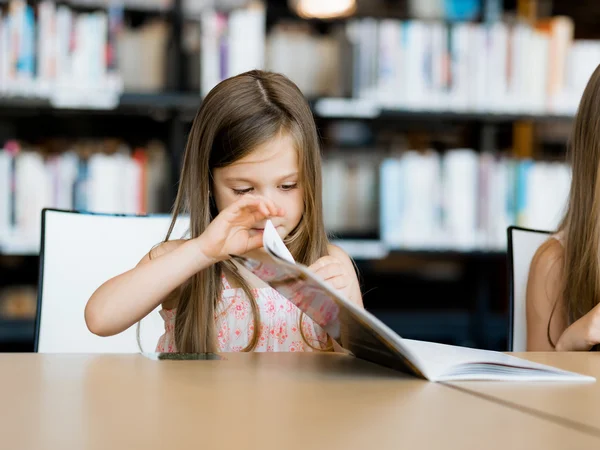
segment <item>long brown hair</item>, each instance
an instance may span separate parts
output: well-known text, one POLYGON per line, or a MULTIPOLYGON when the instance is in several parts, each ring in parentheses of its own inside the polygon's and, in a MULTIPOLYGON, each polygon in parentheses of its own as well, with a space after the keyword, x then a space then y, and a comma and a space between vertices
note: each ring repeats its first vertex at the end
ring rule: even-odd
MULTIPOLYGON (((255 70, 224 80, 212 89, 202 103, 193 122, 186 147, 182 171, 171 224, 166 240, 170 237, 179 214, 190 214, 190 237, 195 238, 201 235, 218 213, 212 194, 212 174, 214 169, 224 167, 246 156, 255 148, 283 131, 292 135, 299 155, 299 167, 304 196, 304 210, 301 221, 285 240, 295 260, 308 266, 327 253, 328 241, 322 217, 321 164, 319 141, 313 117, 307 102, 296 85, 283 75, 255 70)), ((246 351, 254 349, 258 341, 260 330, 260 318, 257 305, 248 284, 230 261, 223 261, 196 274, 180 288, 174 334, 178 351, 188 353, 214 352, 217 348, 215 320, 216 306, 222 291, 221 275, 225 274, 240 285, 250 300, 254 319, 254 332, 246 351)))
MULTIPOLYGON (((600 186, 598 175, 600 168, 600 66, 598 66, 590 78, 582 96, 574 122, 569 143, 568 156, 572 170, 572 178, 567 209, 559 230, 563 237, 564 250, 562 298, 566 309, 568 324, 571 324, 582 317, 598 304, 600 297, 600 186)), ((550 324, 548 324, 548 341, 554 345, 550 336, 550 324)))

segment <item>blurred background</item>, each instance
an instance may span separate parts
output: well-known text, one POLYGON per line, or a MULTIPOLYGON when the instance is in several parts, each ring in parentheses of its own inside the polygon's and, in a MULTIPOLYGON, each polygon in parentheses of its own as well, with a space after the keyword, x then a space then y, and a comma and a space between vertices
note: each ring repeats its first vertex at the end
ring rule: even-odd
POLYGON ((0 1, 0 351, 32 351, 36 303, 41 207, 124 213, 168 213, 173 202, 188 129, 203 96, 222 79, 258 67, 288 74, 309 99, 322 138, 325 221, 333 240, 355 258, 360 271, 365 306, 404 337, 499 350, 506 349, 508 323, 506 229, 510 224, 553 231, 558 225, 569 187, 570 171, 564 160, 571 122, 586 82, 600 60, 600 3, 593 1, 539 0, 105 0, 39 1, 0 1))

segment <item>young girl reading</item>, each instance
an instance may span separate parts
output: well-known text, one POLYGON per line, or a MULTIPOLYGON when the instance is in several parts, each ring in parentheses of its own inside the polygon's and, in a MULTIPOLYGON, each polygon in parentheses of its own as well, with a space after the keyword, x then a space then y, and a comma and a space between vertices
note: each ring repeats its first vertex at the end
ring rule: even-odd
POLYGON ((157 351, 196 353, 219 351, 298 351, 331 349, 331 343, 325 333, 290 302, 248 271, 230 259, 230 255, 243 255, 262 250, 262 234, 266 220, 271 220, 297 262, 304 264, 358 305, 362 306, 361 294, 353 263, 344 252, 328 242, 323 222, 320 150, 316 128, 310 108, 297 86, 282 75, 260 71, 251 71, 223 81, 207 95, 195 117, 188 140, 170 231, 163 243, 149 251, 133 269, 109 280, 97 289, 87 303, 85 317, 88 328, 97 335, 108 336, 124 331, 162 304, 161 314, 165 321, 165 333, 158 342, 157 351), (176 220, 182 212, 190 216, 190 240, 168 240, 176 220))
POLYGON ((531 351, 563 351, 590 350, 600 343, 600 232, 600 181, 598 176, 600 167, 600 65, 592 75, 583 94, 573 126, 569 152, 572 174, 570 194, 566 213, 557 233, 539 248, 531 263, 527 289, 527 349, 531 351))

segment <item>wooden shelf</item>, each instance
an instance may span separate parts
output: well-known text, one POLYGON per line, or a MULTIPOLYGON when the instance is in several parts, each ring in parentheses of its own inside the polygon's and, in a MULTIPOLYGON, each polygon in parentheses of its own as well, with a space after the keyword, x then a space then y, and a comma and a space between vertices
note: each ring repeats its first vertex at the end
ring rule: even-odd
POLYGON ((185 113, 195 113, 201 102, 201 96, 185 93, 165 92, 163 93, 125 93, 120 96, 119 105, 113 109, 106 109, 93 107, 85 108, 55 108, 48 99, 43 98, 5 95, 0 96, 0 113, 22 112, 41 113, 54 113, 58 114, 74 112, 78 113, 103 114, 113 114, 120 115, 133 113, 142 116, 151 115, 158 111, 165 111, 185 113))

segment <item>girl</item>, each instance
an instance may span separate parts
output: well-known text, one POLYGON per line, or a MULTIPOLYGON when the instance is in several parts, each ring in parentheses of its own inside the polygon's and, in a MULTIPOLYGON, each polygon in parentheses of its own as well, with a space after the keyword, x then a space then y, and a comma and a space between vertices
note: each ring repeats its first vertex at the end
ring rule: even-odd
POLYGON ((600 341, 600 221, 600 65, 592 75, 583 94, 574 123, 569 150, 572 173, 572 180, 567 211, 557 233, 539 248, 531 263, 527 289, 527 349, 531 351, 542 351, 555 350, 559 351, 592 350, 600 341))
POLYGON ((296 260, 307 266, 358 305, 362 306, 361 294, 353 263, 342 250, 328 243, 323 223, 320 152, 316 128, 310 108, 297 86, 282 75, 260 71, 251 71, 223 81, 208 94, 195 117, 187 143, 180 182, 170 229, 165 242, 154 248, 131 270, 109 280, 96 290, 86 305, 85 320, 90 331, 101 336, 115 335, 133 325, 162 304, 161 316, 165 319, 165 333, 158 342, 157 351, 195 353, 222 351, 296 351, 331 348, 324 332, 292 304, 252 274, 229 259, 229 255, 261 251, 263 226, 270 218, 296 260), (190 239, 168 241, 176 219, 180 213, 190 214, 190 239))

